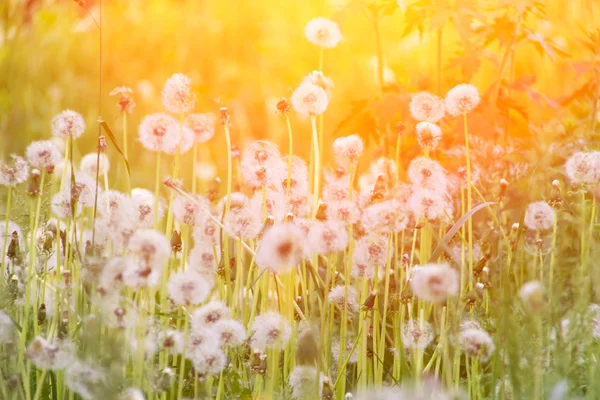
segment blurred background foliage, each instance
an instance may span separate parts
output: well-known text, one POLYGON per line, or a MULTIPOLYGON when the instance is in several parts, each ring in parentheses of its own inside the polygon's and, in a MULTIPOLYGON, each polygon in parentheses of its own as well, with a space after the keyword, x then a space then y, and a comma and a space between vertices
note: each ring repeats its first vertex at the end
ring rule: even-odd
MULTIPOLYGON (((152 186, 154 157, 136 141, 138 123, 145 114, 163 111, 160 95, 163 83, 175 71, 190 75, 197 95, 196 112, 215 112, 223 105, 231 108, 233 143, 242 149, 250 140, 269 139, 287 149, 286 125, 274 108, 280 97, 289 97, 302 78, 318 67, 319 50, 304 38, 304 25, 312 18, 323 15, 339 23, 344 39, 336 48, 325 51, 324 72, 336 85, 324 122, 325 166, 334 137, 359 132, 368 142, 369 158, 393 153, 398 131, 402 135, 403 163, 407 163, 419 150, 413 137, 414 125, 407 108, 410 94, 424 89, 443 96, 455 83, 470 82, 479 87, 484 102, 470 118, 471 133, 495 145, 516 147, 516 155, 532 163, 548 157, 550 147, 558 143, 590 144, 598 117, 598 95, 600 63, 600 2, 593 0, 409 0, 403 1, 381 0, 104 0, 102 4, 103 49, 102 54, 101 116, 121 136, 121 116, 108 92, 120 85, 133 87, 137 106, 128 120, 134 186, 152 186), (382 67, 383 83, 378 74, 379 62, 382 67)), ((0 5, 0 157, 23 152, 29 141, 49 137, 51 116, 68 107, 84 114, 88 128, 85 136, 76 142, 76 157, 95 150, 99 109, 99 30, 95 22, 100 20, 99 0, 80 2, 69 0, 3 0, 0 5)), ((446 117, 441 123, 445 135, 434 157, 443 159, 451 147, 462 144, 462 121, 446 117)), ((307 120, 292 114, 296 153, 308 160, 311 131, 307 120)), ((202 148, 201 159, 214 161, 224 171, 225 141, 219 127, 216 136, 202 148)), ((191 154, 183 158, 191 177, 191 154)), ((119 174, 111 174, 111 180, 119 180, 119 174)))

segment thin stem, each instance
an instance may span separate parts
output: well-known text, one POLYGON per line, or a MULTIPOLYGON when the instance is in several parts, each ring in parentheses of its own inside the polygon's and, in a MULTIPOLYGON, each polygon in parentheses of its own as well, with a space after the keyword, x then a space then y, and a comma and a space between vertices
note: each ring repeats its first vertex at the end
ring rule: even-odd
POLYGON ((161 156, 161 152, 158 150, 157 155, 155 175, 154 206, 154 227, 156 230, 158 226, 159 210, 159 206, 160 184, 160 176, 161 156))
POLYGON ((197 190, 197 165, 198 153, 199 149, 198 142, 194 142, 193 148, 192 175, 192 194, 196 194, 197 190))
POLYGON ((1 266, 2 264, 1 270, 2 274, 0 276, 2 279, 5 275, 6 251, 10 242, 9 237, 9 227, 11 211, 12 190, 13 190, 12 186, 9 186, 8 188, 6 208, 6 214, 5 212, 6 217, 4 233, 3 239, 2 243, 5 244, 1 250, 3 254, 0 254, 1 258, 1 266))
POLYGON ((288 164, 287 187, 287 195, 289 199, 291 188, 292 171, 293 155, 293 138, 291 124, 289 118, 287 114, 285 114, 285 117, 288 135, 289 152, 288 159, 288 164))
POLYGON ((320 189, 320 153, 318 141, 318 135, 316 123, 316 116, 311 114, 312 137, 314 149, 314 176, 313 199, 312 216, 315 217, 318 209, 318 205, 320 189))
MULTIPOLYGON (((466 156, 467 180, 467 212, 472 209, 472 184, 471 167, 469 143, 468 123, 467 118, 467 114, 463 113, 466 156)), ((472 290, 473 286, 473 230, 472 215, 468 220, 468 255, 469 269, 469 290, 472 290)))

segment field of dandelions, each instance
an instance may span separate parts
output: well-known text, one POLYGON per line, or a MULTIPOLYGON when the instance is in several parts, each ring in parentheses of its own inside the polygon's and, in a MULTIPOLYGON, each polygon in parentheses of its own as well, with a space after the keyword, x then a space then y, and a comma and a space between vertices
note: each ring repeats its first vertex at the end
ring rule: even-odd
MULTIPOLYGON (((272 60, 283 69, 267 79, 285 84, 255 91, 261 68, 248 59, 235 69, 217 58, 206 60, 208 79, 200 84, 195 66, 175 63, 179 70, 161 70, 156 103, 150 81, 132 82, 115 78, 136 56, 118 47, 135 37, 154 42, 153 25, 114 40, 118 23, 151 11, 177 25, 187 12, 217 13, 218 8, 163 1, 105 5, 79 0, 68 4, 52 1, 14 1, 6 3, 1 44, 0 142, 0 400, 333 399, 384 400, 425 399, 600 399, 600 271, 598 122, 600 118, 600 37, 598 4, 584 0, 457 2, 366 0, 322 2, 299 26, 295 11, 287 10, 290 24, 276 27, 303 42, 294 56, 294 43, 286 43, 279 54, 266 44, 255 61, 272 60), (59 50, 69 34, 63 25, 74 24, 87 72, 76 78, 67 52, 43 53, 40 42, 59 50), (247 110, 247 84, 255 102, 266 107, 272 127, 252 130, 252 118, 261 118, 259 108, 247 110), (223 75, 247 74, 235 90, 204 90, 223 75), (369 36, 367 74, 359 67, 361 35, 369 36), (27 74, 60 75, 53 65, 69 76, 49 85, 27 74), (36 84, 49 86, 49 95, 35 95, 36 84), (414 43, 410 51, 396 45, 404 40, 414 43), (312 66, 296 74, 294 64, 312 66)), ((230 13, 242 20, 257 10, 222 4, 224 21, 215 31, 235 30, 230 13)), ((270 9, 271 24, 285 11, 284 1, 270 9)), ((198 39, 190 36, 171 44, 181 51, 198 39)), ((237 41, 250 40, 257 30, 238 31, 237 41)), ((222 54, 246 52, 240 47, 223 46, 222 54)), ((213 51, 219 55, 219 40, 214 38, 213 51)))

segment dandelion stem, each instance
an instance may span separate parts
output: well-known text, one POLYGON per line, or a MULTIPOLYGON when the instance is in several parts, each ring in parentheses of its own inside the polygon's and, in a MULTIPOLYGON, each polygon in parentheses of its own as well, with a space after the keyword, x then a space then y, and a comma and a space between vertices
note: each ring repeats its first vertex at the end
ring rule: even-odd
POLYGON ((156 161, 155 177, 154 200, 154 228, 156 229, 158 228, 159 208, 160 183, 161 153, 162 152, 158 151, 156 161))
POLYGON ((7 257, 5 253, 8 247, 8 243, 10 243, 9 231, 9 227, 11 212, 11 207, 12 193, 13 189, 12 186, 9 186, 7 192, 6 212, 5 213, 6 219, 5 223, 3 240, 4 246, 1 250, 3 254, 0 254, 1 258, 1 265, 2 263, 1 273, 0 277, 4 278, 5 274, 6 262, 7 257))
POLYGON ((286 185, 287 191, 287 195, 289 199, 291 188, 292 171, 293 153, 293 138, 291 124, 289 118, 287 114, 284 114, 285 117, 288 135, 288 144, 289 148, 288 163, 287 186, 286 185))
POLYGON ((316 124, 316 115, 311 115, 312 136, 314 149, 314 176, 313 199, 312 216, 315 217, 317 213, 318 207, 320 188, 320 153, 318 140, 318 136, 316 124))
MULTIPOLYGON (((465 111, 463 114, 466 156, 467 182, 467 212, 472 209, 472 182, 471 167, 469 143, 469 139, 467 115, 465 111)), ((468 252, 469 274, 469 290, 472 290, 473 286, 473 226, 472 215, 468 220, 468 252)))

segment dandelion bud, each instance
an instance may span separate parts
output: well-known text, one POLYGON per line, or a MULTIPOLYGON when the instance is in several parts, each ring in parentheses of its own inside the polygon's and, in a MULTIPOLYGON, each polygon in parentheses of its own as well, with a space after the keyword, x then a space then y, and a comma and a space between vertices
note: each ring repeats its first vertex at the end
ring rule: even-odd
POLYGON ((514 232, 518 231, 518 230, 520 226, 520 224, 518 223, 513 223, 511 227, 512 231, 514 232))
POLYGON ((36 197, 39 193, 40 189, 40 171, 36 169, 34 169, 31 173, 29 180, 27 191, 28 195, 32 197, 36 197))
POLYGON ((327 203, 321 202, 319 202, 319 204, 315 218, 316 219, 320 221, 326 221, 327 219, 327 211, 328 207, 327 203))
POLYGON ((163 184, 169 188, 174 189, 181 189, 182 185, 182 181, 177 179, 175 179, 169 176, 168 176, 164 179, 163 184))
POLYGON ((552 187, 558 191, 560 191, 561 187, 560 189, 560 182, 556 179, 552 181, 552 187))
POLYGON ((289 103, 284 97, 277 102, 276 107, 278 113, 284 115, 292 110, 289 103))
POLYGON ((181 232, 177 230, 173 230, 171 238, 171 247, 173 252, 176 253, 180 252, 182 250, 182 246, 183 244, 181 236, 181 232))
POLYGON ((106 139, 104 135, 100 135, 98 139, 98 144, 97 149, 101 152, 105 151, 107 148, 107 144, 106 139))
POLYGON ((230 115, 227 107, 222 107, 220 108, 220 112, 221 124, 224 126, 229 125, 230 123, 230 115))
POLYGON ((504 188, 508 187, 509 183, 506 179, 502 178, 500 181, 500 184, 501 188, 506 189, 504 188))
POLYGON ((531 281, 524 284, 519 291, 519 295, 524 304, 528 310, 534 313, 537 313, 543 310, 545 303, 545 291, 544 287, 542 283, 538 281, 531 281))

